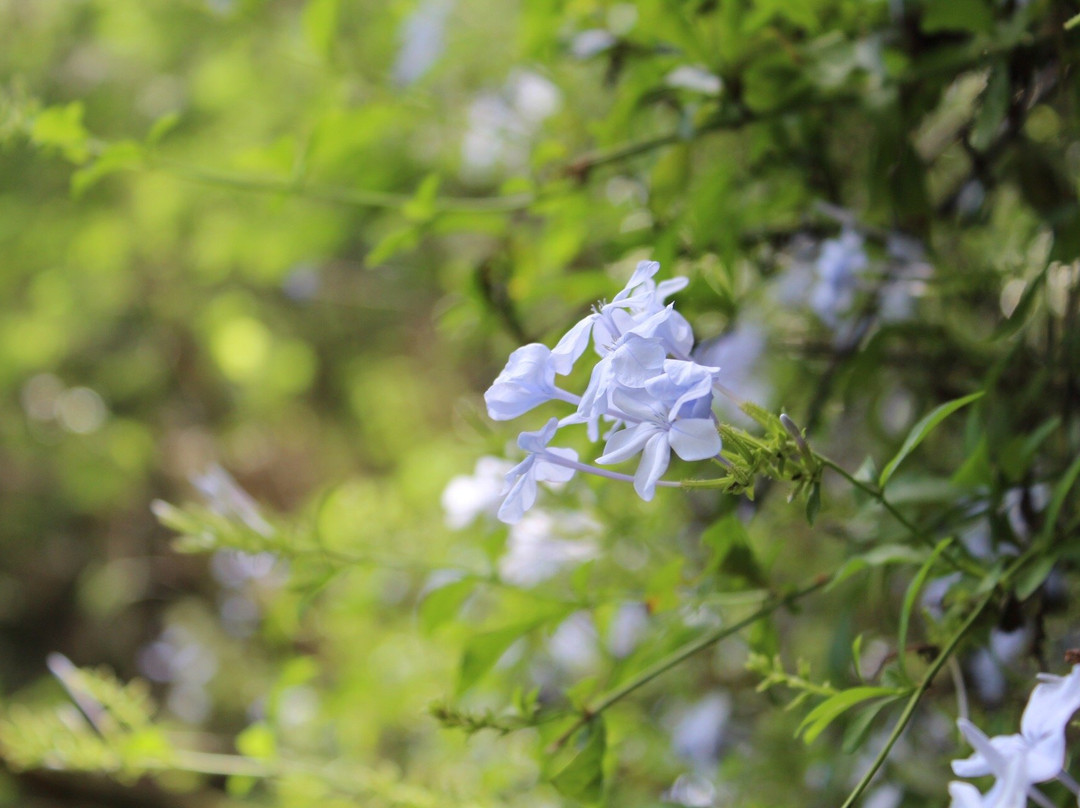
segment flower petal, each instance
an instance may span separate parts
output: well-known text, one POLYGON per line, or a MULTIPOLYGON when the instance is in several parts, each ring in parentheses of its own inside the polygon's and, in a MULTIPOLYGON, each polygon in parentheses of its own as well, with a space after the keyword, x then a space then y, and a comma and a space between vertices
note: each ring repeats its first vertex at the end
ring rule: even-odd
POLYGON ((688 461, 701 460, 716 456, 722 448, 722 441, 715 424, 711 419, 679 419, 672 423, 668 438, 671 448, 681 458, 688 461))
POLYGON ((634 485, 635 489, 641 498, 646 501, 651 501, 655 493, 656 484, 668 467, 670 460, 670 447, 668 443, 667 436, 664 432, 657 432, 647 442, 643 451, 641 460, 635 474, 634 485))

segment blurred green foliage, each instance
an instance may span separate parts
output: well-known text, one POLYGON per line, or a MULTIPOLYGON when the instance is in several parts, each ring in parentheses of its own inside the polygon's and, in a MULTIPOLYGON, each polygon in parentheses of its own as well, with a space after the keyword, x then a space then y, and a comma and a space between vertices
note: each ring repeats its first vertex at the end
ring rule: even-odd
MULTIPOLYGON (((499 2, 488 0, 0 0, 0 683, 15 703, 0 726, 4 800, 21 805, 473 805, 840 804, 869 764, 849 752, 880 747, 903 702, 954 636, 967 670, 993 629, 1029 626, 1041 639, 1001 675, 1021 687, 1075 643, 1076 480, 1080 438, 1080 213, 1075 4, 1048 0, 686 0, 499 2), (720 337, 732 390, 804 428, 813 473, 797 480, 774 465, 796 446, 774 419, 760 445, 725 432, 725 448, 762 473, 753 502, 709 490, 665 492, 646 505, 626 486, 584 478, 545 496, 540 538, 569 537, 577 555, 513 557, 520 536, 482 516, 452 531, 439 504, 445 485, 484 455, 504 455, 514 432, 486 419, 479 395, 517 345, 554 340, 647 257, 692 280, 677 302, 702 340, 720 337), (856 233, 867 266, 844 306, 815 304, 825 250, 856 233), (49 678, 44 663, 52 651, 152 683, 152 701, 99 670, 49 678), (113 717, 137 701, 140 718, 101 724, 71 706, 73 688, 113 717), (922 588, 950 572, 967 576, 927 609, 922 588), (724 714, 690 749, 688 717, 724 714), (939 407, 978 390, 984 397, 938 420, 939 407), (227 467, 255 501, 206 470, 227 467), (703 653, 664 667, 704 636, 703 653), (775 710, 785 688, 798 709, 775 710)), ((940 675, 901 747, 886 766, 889 806, 944 804, 953 692, 940 675)), ((996 730, 1011 732, 1017 698, 1008 690, 996 730)), ((733 407, 736 426, 762 431, 733 407)))

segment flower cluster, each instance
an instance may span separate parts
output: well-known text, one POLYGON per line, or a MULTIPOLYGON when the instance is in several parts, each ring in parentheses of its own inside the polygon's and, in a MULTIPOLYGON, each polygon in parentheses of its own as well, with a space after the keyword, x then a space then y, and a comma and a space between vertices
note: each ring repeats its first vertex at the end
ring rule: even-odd
POLYGON ((700 364, 693 358, 694 338, 690 325, 665 299, 686 286, 689 279, 679 277, 658 283, 652 279, 659 269, 657 262, 641 261, 624 289, 609 302, 603 302, 562 337, 553 349, 535 342, 513 351, 507 364, 484 396, 489 415, 496 420, 511 420, 553 399, 574 405, 575 411, 561 420, 553 418, 539 431, 520 433, 518 445, 528 456, 506 475, 505 497, 497 516, 514 524, 535 501, 538 481, 566 482, 578 471, 632 481, 637 492, 644 500, 651 500, 658 485, 679 485, 661 480, 673 453, 690 462, 718 456, 722 446, 712 406, 720 368, 700 364), (590 440, 606 440, 605 451, 595 461, 602 465, 619 463, 641 455, 635 476, 631 477, 580 462, 574 449, 548 447, 559 428, 574 424, 586 424, 590 440), (581 396, 560 388, 555 377, 568 375, 591 342, 599 358, 581 396), (610 425, 601 437, 600 422, 610 425))
POLYGON ((1021 733, 990 738, 965 718, 958 719, 958 727, 976 751, 971 757, 953 762, 952 767, 957 777, 995 776, 995 784, 985 795, 972 784, 956 781, 949 785, 953 808, 1024 808, 1029 797, 1040 805, 1050 805, 1049 801, 1035 788, 1035 784, 1057 779, 1080 797, 1080 786, 1064 771, 1065 753, 1065 729, 1072 716, 1080 707, 1080 665, 1076 665, 1067 677, 1039 674, 1039 683, 1034 689, 1021 719, 1021 733))

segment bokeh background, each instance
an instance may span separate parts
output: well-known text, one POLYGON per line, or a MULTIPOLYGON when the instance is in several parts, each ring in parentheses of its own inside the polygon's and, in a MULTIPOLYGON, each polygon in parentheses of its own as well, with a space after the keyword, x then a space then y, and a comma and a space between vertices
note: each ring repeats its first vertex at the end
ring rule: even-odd
MULTIPOLYGON (((901 501, 995 542, 1016 540, 1046 501, 1031 487, 1052 480, 1076 442, 1079 134, 1072 3, 1004 0, 623 3, 462 0, 0 0, 0 681, 6 700, 49 705, 66 697, 45 663, 51 652, 148 682, 159 716, 179 745, 245 756, 350 761, 367 772, 365 804, 560 804, 564 797, 540 782, 534 737, 442 730, 427 706, 453 692, 461 645, 493 614, 533 614, 544 597, 573 597, 585 608, 547 627, 500 663, 501 682, 473 695, 474 707, 494 709, 517 688, 552 699, 601 681, 643 641, 666 649, 761 582, 758 566, 710 566, 703 528, 737 511, 770 581, 830 570, 883 531, 880 515, 831 487, 815 529, 779 487, 763 486, 756 504, 708 494, 664 493, 648 506, 617 485, 576 482, 515 536, 442 491, 486 455, 507 456, 517 429, 488 421, 480 395, 517 345, 556 339, 596 301, 617 293, 639 259, 692 279, 677 301, 737 394, 790 414, 853 472, 868 455, 886 459, 921 413, 979 387, 997 390, 994 408, 953 424, 911 470, 901 501), (275 540, 209 538, 177 548, 150 508, 153 501, 209 503, 275 540), (425 611, 418 603, 467 569, 492 590, 460 614, 464 588, 425 611), (1019 439, 1053 420, 1062 439, 1027 449, 1019 439)), ((810 792, 824 803, 843 792, 853 765, 790 737, 799 716, 781 713, 744 669, 748 651, 790 648, 842 681, 852 638, 894 621, 903 586, 885 576, 844 590, 794 629, 788 619, 684 669, 615 721, 614 805, 788 804, 810 792)), ((0 777, 0 793, 14 806, 358 803, 301 772, 271 785, 236 776, 172 773, 152 781, 13 768, 0 777)), ((942 804, 950 743, 940 725, 929 746, 893 771, 881 806, 942 804)), ((1039 661, 1030 654, 1005 679, 1027 682, 1039 661)))

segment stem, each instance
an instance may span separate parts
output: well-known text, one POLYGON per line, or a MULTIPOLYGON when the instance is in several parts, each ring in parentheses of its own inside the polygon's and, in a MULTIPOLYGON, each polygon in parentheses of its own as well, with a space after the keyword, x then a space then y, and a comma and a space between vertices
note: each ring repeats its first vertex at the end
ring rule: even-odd
POLYGON ((613 705, 698 652, 738 632, 782 607, 787 606, 827 585, 831 578, 827 576, 820 576, 812 583, 789 593, 761 607, 748 616, 729 626, 721 626, 686 644, 668 656, 647 668, 635 677, 602 697, 594 706, 583 708, 580 717, 548 747, 547 754, 552 754, 564 745, 576 732, 613 705))
POLYGON ((920 683, 912 694, 885 744, 859 782, 840 808, 851 808, 865 790, 874 776, 883 764, 895 743, 910 721, 919 702, 936 675, 951 657, 957 646, 992 600, 997 590, 992 587, 981 600, 931 665, 920 683))
MULTIPOLYGON (((543 459, 548 462, 578 471, 615 480, 633 483, 635 479, 633 476, 608 470, 562 457, 554 454, 542 453, 543 459)), ((655 482, 657 486, 677 488, 683 486, 683 482, 659 480, 655 482)))
MULTIPOLYGON (((836 472, 852 485, 870 496, 877 502, 921 543, 929 549, 933 550, 935 546, 934 542, 888 500, 880 489, 856 478, 836 462, 822 455, 815 453, 814 455, 820 463, 836 472)), ((984 572, 981 566, 971 564, 965 559, 958 559, 948 554, 943 553, 941 557, 959 571, 965 572, 976 577, 981 577, 984 572)))
MULTIPOLYGON (((414 200, 410 195, 358 189, 306 185, 301 181, 289 178, 261 177, 219 171, 186 164, 166 158, 154 157, 147 160, 147 168, 158 170, 180 179, 237 191, 264 193, 285 193, 328 203, 382 209, 401 209, 414 200)), ((537 200, 537 195, 530 193, 491 197, 438 197, 432 201, 432 210, 437 213, 506 213, 526 209, 537 200)))

